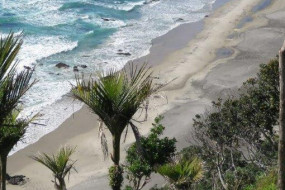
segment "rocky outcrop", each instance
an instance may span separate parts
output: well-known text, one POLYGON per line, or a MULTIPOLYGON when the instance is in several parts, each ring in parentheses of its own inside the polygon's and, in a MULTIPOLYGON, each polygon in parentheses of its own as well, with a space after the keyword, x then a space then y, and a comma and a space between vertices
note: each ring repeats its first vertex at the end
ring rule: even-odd
POLYGON ((70 66, 64 63, 60 62, 61 63, 57 63, 55 66, 58 68, 64 68, 65 69, 70 67, 70 66))
POLYGON ((16 185, 21 185, 25 184, 27 179, 26 176, 22 175, 9 176, 7 173, 6 179, 9 184, 16 185))
POLYGON ((147 0, 143 3, 146 4, 150 4, 151 3, 161 1, 159 0, 147 0))
POLYGON ((119 55, 130 56, 132 54, 128 52, 118 52, 117 54, 119 55))
POLYGON ((74 72, 79 72, 78 66, 74 66, 73 69, 74 72))
POLYGON ((25 69, 30 70, 31 70, 31 67, 27 66, 24 66, 25 69))
POLYGON ((102 20, 107 21, 115 21, 115 19, 109 18, 107 18, 101 17, 102 20))
POLYGON ((184 21, 184 19, 183 18, 179 18, 175 21, 178 22, 184 21))

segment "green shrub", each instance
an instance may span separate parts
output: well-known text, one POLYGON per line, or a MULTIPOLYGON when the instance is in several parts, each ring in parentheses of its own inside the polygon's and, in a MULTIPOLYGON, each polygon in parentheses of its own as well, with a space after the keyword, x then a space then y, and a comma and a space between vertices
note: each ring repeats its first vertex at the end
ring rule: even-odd
POLYGON ((219 97, 218 101, 213 101, 211 108, 207 110, 202 114, 196 114, 193 125, 194 129, 191 135, 195 144, 184 150, 186 156, 196 155, 203 160, 206 169, 204 179, 199 184, 195 184, 195 190, 207 190, 212 188, 219 189, 241 190, 244 189, 250 190, 260 188, 260 190, 267 189, 274 189, 276 186, 273 178, 267 177, 260 181, 256 181, 258 176, 267 169, 275 165, 277 160, 278 141, 278 137, 275 133, 275 127, 278 123, 279 111, 279 81, 278 66, 279 64, 277 59, 273 59, 267 64, 260 65, 260 69, 257 77, 248 79, 239 90, 237 95, 227 97, 223 99, 219 97))
POLYGON ((165 177, 169 183, 171 185, 178 189, 184 190, 185 189, 189 189, 194 182, 200 181, 203 177, 203 172, 204 174, 202 161, 200 159, 194 157, 194 158, 190 159, 186 159, 180 158, 172 162, 163 165, 158 168, 158 173, 165 177))
POLYGON ((109 184, 112 188, 113 189, 120 189, 121 186, 123 181, 123 169, 122 167, 117 165, 114 165, 109 168, 109 184))
POLYGON ((263 176, 259 179, 257 180, 256 185, 256 190, 276 190, 278 189, 277 184, 278 177, 277 176, 277 171, 275 170, 273 170, 263 176))
POLYGON ((152 123, 153 127, 150 132, 150 134, 146 137, 142 137, 140 141, 141 148, 143 153, 138 152, 137 143, 132 144, 127 151, 126 162, 127 179, 129 180, 130 184, 135 190, 140 189, 149 181, 151 173, 156 171, 155 170, 158 165, 164 164, 169 161, 174 154, 176 150, 175 142, 176 143, 175 138, 171 139, 167 137, 161 138, 160 137, 163 133, 165 127, 160 123, 163 118, 164 117, 160 116, 155 119, 155 123, 152 123))

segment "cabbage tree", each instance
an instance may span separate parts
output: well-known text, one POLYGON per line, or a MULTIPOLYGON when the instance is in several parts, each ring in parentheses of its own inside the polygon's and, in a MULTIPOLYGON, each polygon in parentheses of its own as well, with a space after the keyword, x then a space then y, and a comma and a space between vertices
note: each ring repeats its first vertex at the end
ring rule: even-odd
POLYGON ((22 138, 25 133, 25 129, 31 121, 26 119, 17 119, 19 112, 18 106, 22 97, 35 82, 36 81, 31 82, 30 83, 33 71, 26 69, 20 72, 17 72, 16 67, 17 67, 17 63, 15 59, 21 47, 22 43, 21 37, 15 37, 13 33, 11 33, 6 37, 0 39, 0 144, 1 170, 1 176, 2 190, 6 190, 6 173, 7 157, 9 153, 16 143, 22 138))
POLYGON ((135 114, 141 107, 142 103, 146 101, 149 96, 159 88, 153 85, 153 78, 149 69, 145 65, 140 68, 130 65, 129 71, 125 70, 118 71, 112 70, 105 74, 99 74, 97 78, 95 79, 90 78, 89 80, 84 79, 84 77, 76 77, 77 84, 71 89, 75 98, 85 103, 104 123, 112 135, 112 140, 113 150, 111 157, 114 165, 110 170, 110 185, 115 190, 120 190, 123 178, 122 175, 123 170, 120 165, 120 146, 122 133, 127 126, 130 125, 134 133, 137 140, 139 139, 139 134, 138 130, 131 120, 135 114))

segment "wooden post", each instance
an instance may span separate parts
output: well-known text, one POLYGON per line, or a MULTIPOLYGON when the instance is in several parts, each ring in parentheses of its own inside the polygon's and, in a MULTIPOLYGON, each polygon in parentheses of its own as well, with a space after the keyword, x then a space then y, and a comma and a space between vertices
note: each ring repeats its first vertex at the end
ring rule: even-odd
POLYGON ((279 129, 279 136, 278 155, 278 166, 279 164, 278 173, 278 185, 280 190, 285 190, 285 41, 282 47, 279 52, 279 67, 280 87, 280 95, 279 120, 280 124, 279 129))

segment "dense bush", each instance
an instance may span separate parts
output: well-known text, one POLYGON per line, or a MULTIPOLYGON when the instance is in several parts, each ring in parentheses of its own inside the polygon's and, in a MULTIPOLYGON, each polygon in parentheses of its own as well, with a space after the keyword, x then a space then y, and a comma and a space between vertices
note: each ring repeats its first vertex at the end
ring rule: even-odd
POLYGON ((277 170, 275 169, 271 170, 269 170, 269 172, 263 174, 257 177, 257 179, 256 184, 252 184, 245 188, 245 190, 276 190, 278 189, 277 184, 277 170))
MULTIPOLYGON (((236 190, 250 188, 250 184, 255 184, 257 177, 276 164, 277 158, 277 141, 278 137, 275 133, 276 129, 275 126, 278 125, 279 87, 278 60, 274 59, 267 64, 261 64, 259 72, 257 76, 246 81, 239 90, 238 94, 234 96, 221 99, 212 102, 212 107, 203 114, 199 114, 195 116, 193 126, 195 130, 193 137, 198 145, 192 145, 183 151, 185 155, 196 155, 202 159, 205 163, 205 178, 199 183, 194 185, 193 189, 217 189, 236 190)), ((274 182, 266 188, 274 188, 274 182)))

